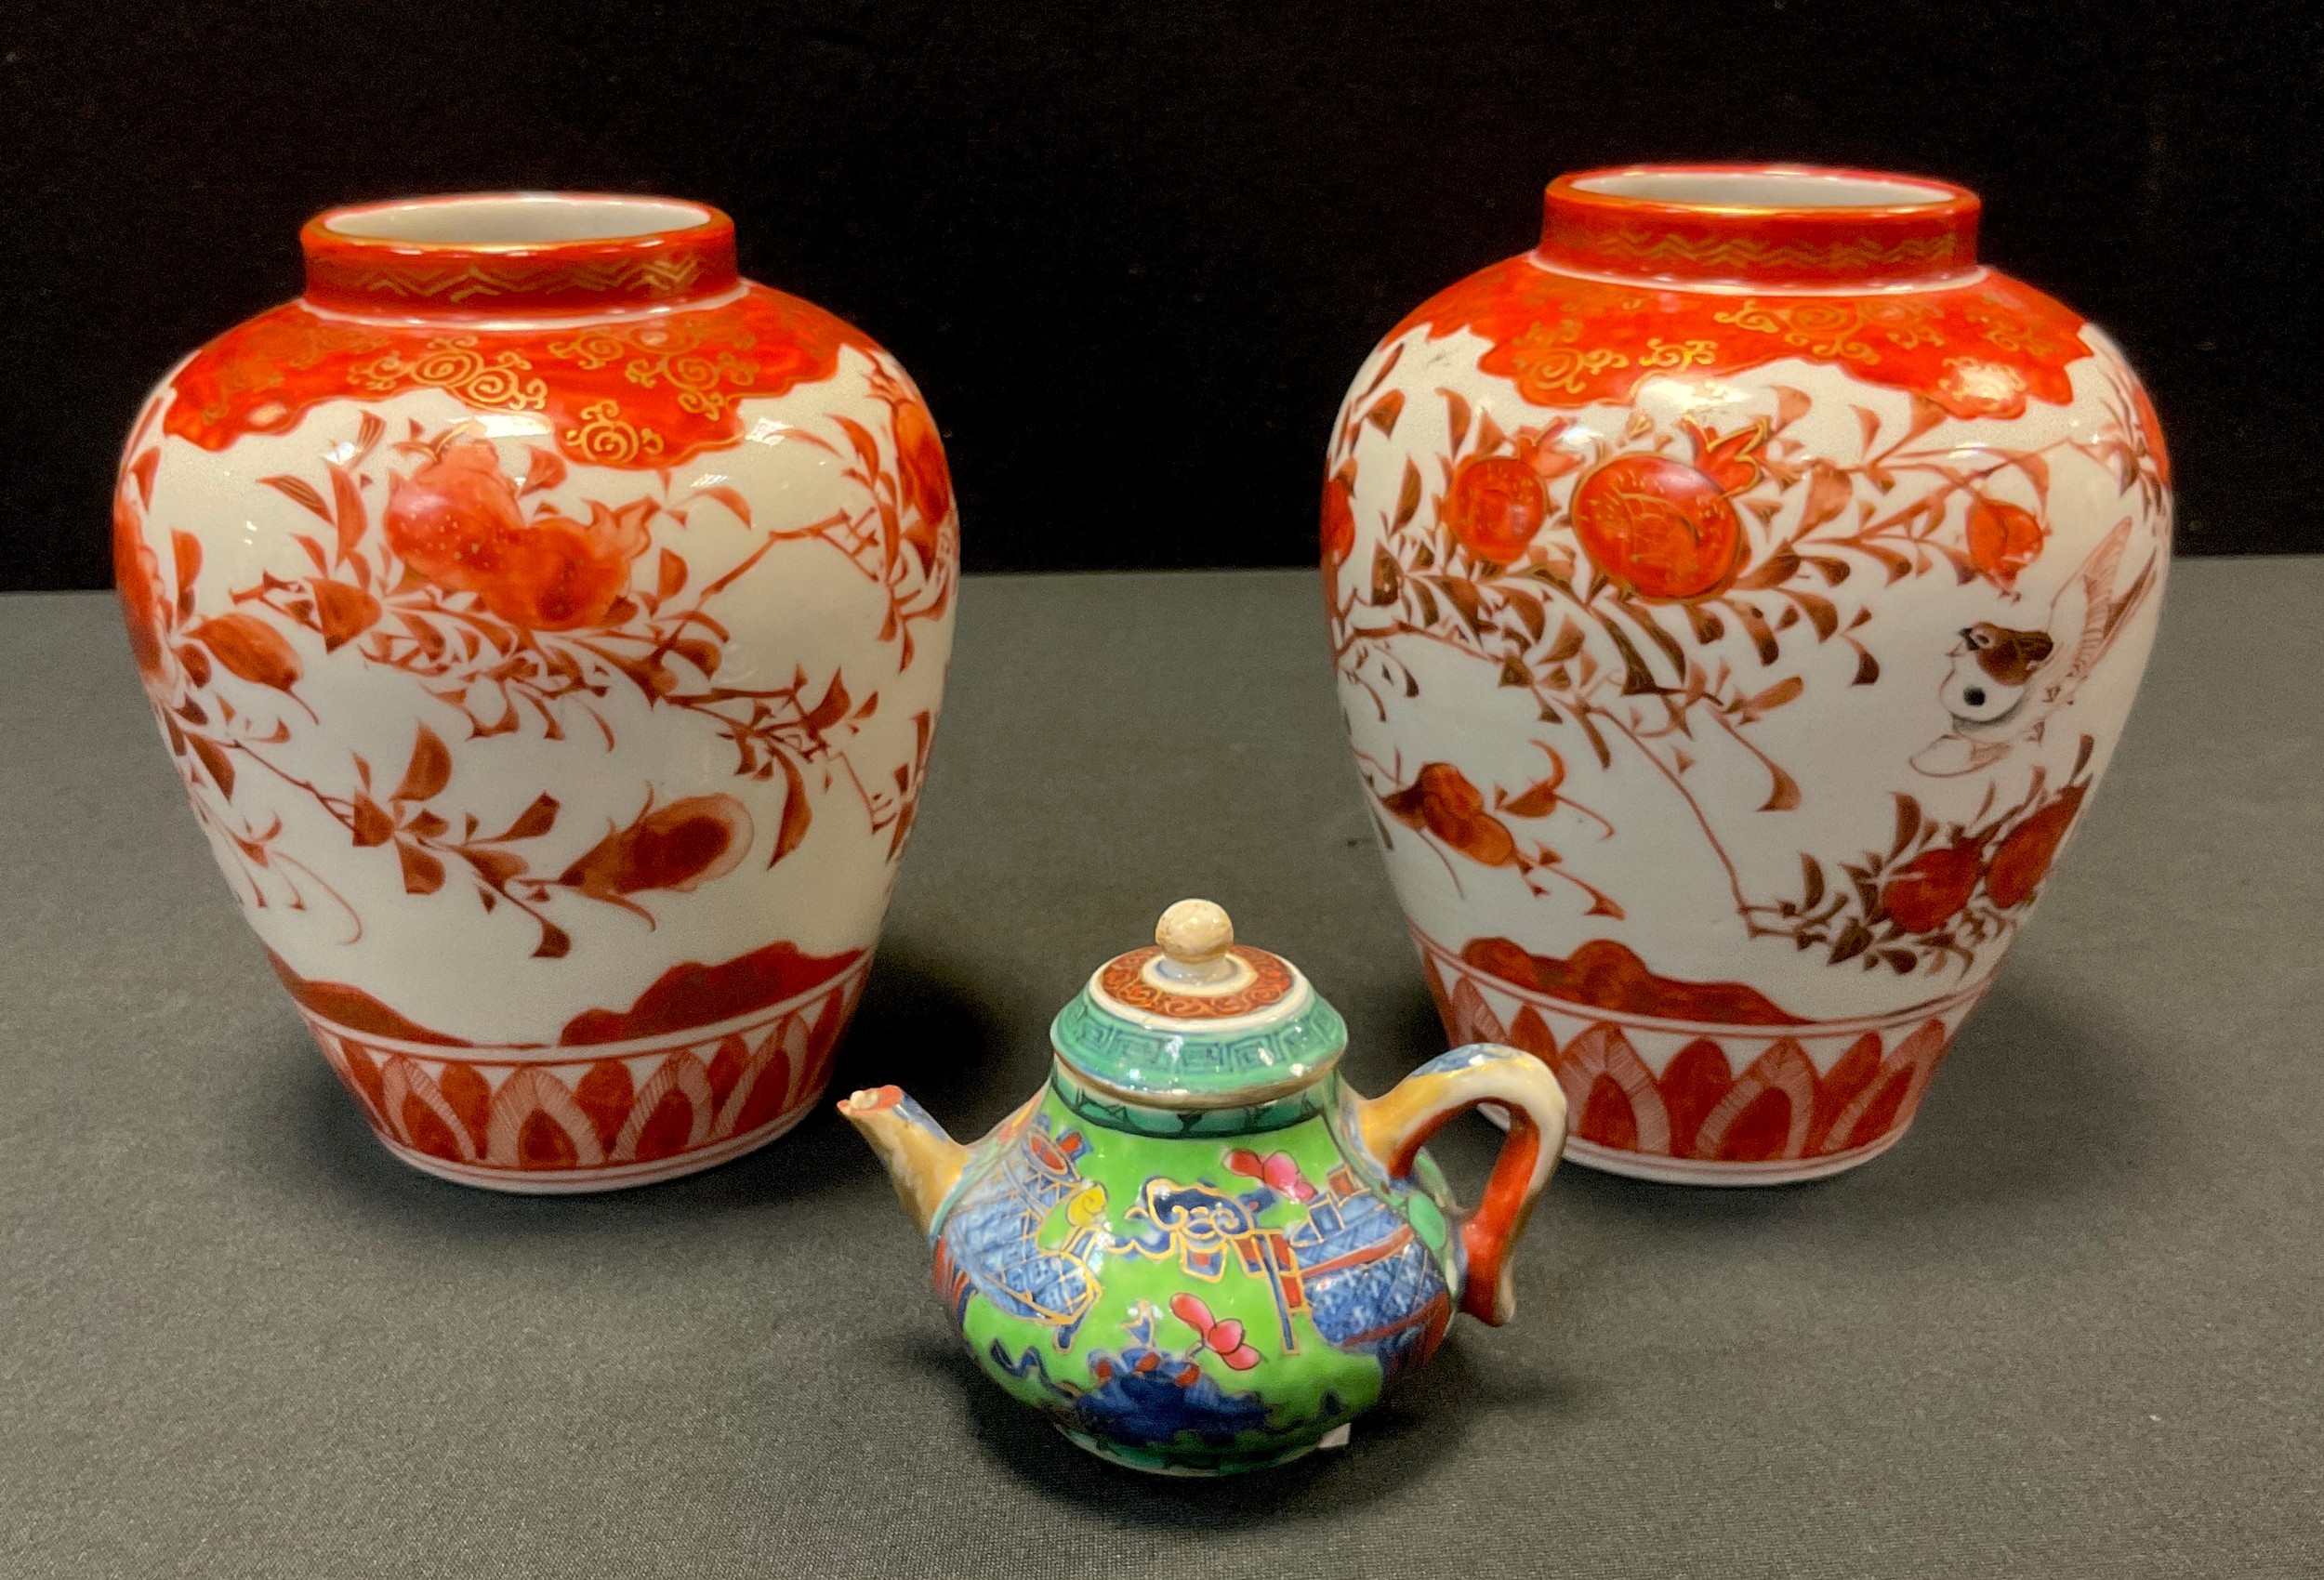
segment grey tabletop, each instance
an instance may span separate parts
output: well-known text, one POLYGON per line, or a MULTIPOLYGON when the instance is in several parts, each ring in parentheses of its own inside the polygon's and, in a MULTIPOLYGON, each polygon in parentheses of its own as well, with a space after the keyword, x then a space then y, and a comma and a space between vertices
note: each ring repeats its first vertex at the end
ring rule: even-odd
MULTIPOLYGON (((1441 1569, 1623 1575, 2313 1575, 2324 1569, 2324 1132, 2317 1023, 2324 1011, 2324 560, 2181 562, 2143 702, 2087 827, 1997 989, 1966 1028, 1905 1143, 1861 1171, 1814 1186, 1719 1193, 1561 1170, 1525 1241, 1512 1326, 1461 1325, 1438 1359, 1357 1425, 1351 1448, 1234 1483, 1151 1481, 1090 1461, 973 1374, 927 1291, 923 1254, 867 1149, 827 1112, 763 1152, 686 1181, 592 1199, 499 1197, 421 1177, 378 1150, 301 1029, 195 835, 102 595, 15 596, 0 612, 0 1574, 308 1576, 1386 1575, 1441 1569)), ((1163 902, 1197 892, 1228 903, 1244 936, 1291 955, 1348 1015, 1355 1084, 1377 1090, 1442 1046, 1345 757, 1310 574, 1243 573, 971 579, 926 804, 838 1086, 899 1079, 959 1134, 993 1123, 1040 1079, 1048 1019, 1102 957, 1140 941, 1163 902)), ((1458 1181, 1482 1178, 1494 1137, 1470 1119, 1433 1146, 1458 1181)))

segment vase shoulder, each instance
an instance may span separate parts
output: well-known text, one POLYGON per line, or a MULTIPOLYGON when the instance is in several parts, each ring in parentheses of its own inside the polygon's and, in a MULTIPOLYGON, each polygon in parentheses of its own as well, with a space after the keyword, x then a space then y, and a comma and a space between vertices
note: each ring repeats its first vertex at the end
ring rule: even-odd
POLYGON ((408 318, 335 311, 300 297, 262 313, 205 345, 171 375, 165 431, 210 451, 222 451, 246 433, 286 433, 324 401, 373 402, 415 391, 439 390, 478 411, 536 415, 551 445, 577 464, 642 467, 672 466, 742 440, 741 406, 829 380, 848 349, 903 375, 871 338, 810 302, 747 282, 714 302, 615 315, 535 315, 492 319, 408 318))
POLYGON ((1558 410, 1631 400, 1644 382, 1659 378, 1723 377, 1789 361, 1838 368, 1860 382, 1921 395, 1957 418, 2018 415, 2029 401, 2064 404, 2074 399, 2068 368, 2097 352, 2084 337, 2081 315, 2029 285, 1984 267, 1963 279, 1921 286, 1776 288, 1632 280, 1582 273, 1546 261, 1535 251, 1492 265, 1429 299, 1391 330, 1383 348, 1412 338, 1424 345, 1459 335, 1486 344, 1472 359, 1480 371, 1504 379, 1525 402, 1558 410))

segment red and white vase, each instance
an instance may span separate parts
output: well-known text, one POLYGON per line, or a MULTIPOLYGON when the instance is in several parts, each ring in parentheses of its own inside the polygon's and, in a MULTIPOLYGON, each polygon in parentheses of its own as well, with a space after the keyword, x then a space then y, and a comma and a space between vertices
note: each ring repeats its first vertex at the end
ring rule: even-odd
POLYGON ((782 1134, 818 1099, 872 954, 920 788, 950 648, 958 538, 946 466, 931 418, 904 371, 863 333, 807 303, 737 277, 732 222, 705 205, 646 198, 519 194, 439 198, 334 210, 305 227, 306 294, 223 335, 165 376, 134 427, 114 498, 116 578, 137 664, 203 831, 284 983, 381 1141, 415 1167, 469 1184, 522 1192, 593 1191, 674 1177, 736 1156, 782 1134))
POLYGON ((2067 308, 1975 261, 1976 197, 1921 178, 1792 167, 1645 166, 1564 177, 1548 188, 1542 244, 1437 295, 1393 330, 1356 376, 1329 447, 1321 528, 1333 648, 1345 718, 1398 893, 1453 1042, 1512 1041, 1552 1062, 1569 1095, 1576 1161, 1647 1178, 1717 1184, 1804 1179, 1862 1164, 1900 1138, 1952 1035, 1991 982, 2118 742, 2152 639, 2170 552, 2169 464, 2149 401, 2114 344, 2067 308))

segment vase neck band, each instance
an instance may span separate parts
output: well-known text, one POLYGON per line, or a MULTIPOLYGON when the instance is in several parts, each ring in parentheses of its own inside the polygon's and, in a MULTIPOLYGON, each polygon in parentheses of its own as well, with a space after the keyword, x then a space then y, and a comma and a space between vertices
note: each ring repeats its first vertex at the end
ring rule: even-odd
POLYGON ((1979 199, 1964 188, 1926 178, 1865 171, 1778 165, 1644 165, 1562 175, 1546 189, 1540 259, 1553 267, 1662 283, 1711 282, 1792 287, 1872 287, 1940 283, 1974 270, 1979 199))
POLYGON ((604 314, 668 307, 723 295, 738 284, 732 220, 705 204, 657 198, 566 193, 463 194, 389 202, 326 211, 308 222, 300 233, 306 270, 305 300, 320 308, 396 317, 466 320, 532 314, 604 314))

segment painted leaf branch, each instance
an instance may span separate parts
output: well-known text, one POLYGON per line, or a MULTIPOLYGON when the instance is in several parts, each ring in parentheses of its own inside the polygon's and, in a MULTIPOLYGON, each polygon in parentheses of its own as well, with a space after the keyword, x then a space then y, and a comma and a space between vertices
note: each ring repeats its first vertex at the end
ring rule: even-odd
POLYGON ((865 786, 841 745, 879 706, 877 691, 856 699, 838 671, 816 681, 800 669, 777 687, 741 687, 719 680, 729 632, 709 607, 780 543, 823 539, 887 590, 891 612, 881 639, 910 643, 910 626, 948 608, 955 560, 949 483, 925 408, 898 382, 876 375, 874 393, 890 408, 888 441, 843 418, 865 506, 793 529, 758 531, 743 494, 717 481, 673 500, 667 490, 618 504, 582 500, 583 520, 549 499, 570 476, 560 454, 533 446, 522 474, 507 475, 495 450, 462 423, 383 446, 388 426, 373 412, 321 457, 315 479, 284 474, 259 480, 328 529, 291 535, 311 573, 263 573, 222 612, 196 617, 202 547, 191 533, 172 531, 167 579, 144 534, 160 452, 136 449, 116 487, 115 559, 133 650, 201 821, 241 862, 253 905, 301 908, 326 892, 362 930, 355 908, 280 848, 281 819, 260 828, 233 814, 234 795, 254 768, 297 790, 343 826, 355 849, 392 851, 405 893, 436 895, 461 876, 487 911, 508 904, 535 923, 538 956, 562 955, 572 941, 544 912, 562 893, 613 905, 654 922, 639 895, 689 891, 733 870, 754 842, 744 803, 718 794, 645 806, 550 876, 533 850, 558 831, 561 803, 544 791, 495 835, 483 833, 476 814, 442 804, 455 776, 455 749, 422 723, 393 790, 382 791, 359 756, 348 784, 331 788, 287 771, 273 750, 293 741, 296 719, 253 718, 222 685, 229 680, 281 697, 310 723, 297 630, 317 636, 326 655, 353 645, 365 663, 409 674, 467 722, 472 742, 531 729, 558 740, 576 714, 614 744, 613 725, 597 705, 617 688, 706 720, 735 749, 738 775, 784 781, 769 866, 797 850, 812 825, 809 776, 847 779, 893 854, 909 826, 925 765, 929 718, 917 718, 917 757, 887 784, 865 786), (706 504, 730 515, 756 538, 740 560, 706 582, 667 544, 647 557, 657 516, 681 526, 706 504), (403 469, 373 465, 384 452, 403 469))
MULTIPOLYGON (((890 457, 869 428, 837 417, 856 455, 846 475, 860 487, 865 505, 796 527, 758 531, 746 496, 722 481, 614 506, 587 499, 583 522, 543 497, 567 481, 568 467, 557 454, 533 446, 521 477, 503 472, 497 453, 459 424, 429 434, 416 426, 390 450, 411 465, 380 480, 359 468, 377 447, 383 424, 366 413, 362 432, 324 459, 330 492, 288 475, 264 481, 334 528, 332 544, 298 537, 316 575, 291 581, 270 573, 233 599, 323 636, 327 652, 357 639, 365 661, 410 674, 463 716, 478 739, 532 729, 560 740, 577 716, 613 744, 614 727, 599 704, 617 687, 708 722, 735 750, 738 775, 784 779, 787 799, 772 859, 779 860, 805 838, 810 816, 809 772, 829 779, 843 740, 879 706, 877 691, 853 702, 837 672, 816 686, 801 672, 778 687, 740 687, 719 679, 730 632, 710 607, 780 543, 824 540, 890 596, 882 640, 901 639, 908 661, 911 625, 948 608, 953 563, 949 484, 925 411, 902 385, 876 375, 874 392, 891 407, 890 457), (758 537, 748 553, 720 575, 697 585, 686 559, 666 545, 646 559, 651 521, 663 515, 682 528, 706 505, 723 510, 758 537), (385 492, 377 532, 365 500, 385 492)), ((885 796, 865 796, 877 828, 892 827, 897 813, 885 796)))
MULTIPOLYGON (((1881 667, 1863 638, 1873 606, 1847 596, 1858 570, 1877 567, 1885 582, 1948 571, 1956 581, 1984 577, 2007 595, 2045 542, 2052 444, 2028 450, 1929 441, 1949 414, 1918 394, 1894 433, 1877 412, 1855 407, 1861 449, 1853 466, 1816 455, 1789 432, 1814 406, 1806 391, 1774 386, 1769 414, 1720 428, 1684 417, 1666 428, 1642 409, 1612 441, 1560 418, 1510 430, 1458 392, 1441 388, 1447 442, 1430 486, 1410 456, 1388 453, 1398 478, 1393 504, 1381 506, 1365 577, 1340 574, 1359 533, 1352 511, 1366 436, 1390 437, 1406 415, 1401 392, 1374 386, 1350 402, 1329 458, 1324 513, 1328 607, 1339 669, 1384 719, 1391 698, 1419 696, 1421 682, 1406 649, 1423 642, 1492 667, 1501 687, 1525 693, 1542 726, 1573 731, 1604 769, 1625 748, 1644 758, 1684 805, 1726 873, 1737 911, 1755 931, 1768 931, 1688 774, 1712 741, 1746 754, 1767 777, 1761 811, 1790 811, 1803 799, 1797 778, 1751 739, 1752 727, 1807 694, 1804 674, 1746 676, 1780 665, 1798 644, 1845 648, 1851 685, 1877 685, 1881 667)), ((1471 820, 1440 785, 1435 840, 1483 865, 1512 865, 1514 847, 1471 820)), ((1399 782, 1376 793, 1392 818, 1419 828, 1424 785, 1399 782)), ((2115 442, 2127 468, 2138 463, 2128 393, 2115 442)), ((1819 879, 1816 911, 1831 899, 1819 879)))
POLYGON ((1747 913, 1755 935, 1789 938, 1799 950, 1821 949, 1831 965, 1857 959, 1868 970, 1884 967, 1902 976, 1921 968, 1933 974, 1950 964, 1966 972, 1979 948, 2017 929, 2087 797, 2094 739, 2084 734, 2071 772, 2054 791, 2037 767, 2023 797, 1997 813, 1991 785, 1970 819, 1948 822, 1928 818, 1915 797, 1897 793, 1895 836, 1885 851, 1868 850, 1855 860, 1837 862, 1838 881, 1829 881, 1823 862, 1802 852, 1802 883, 1797 896, 1751 905, 1747 913))

